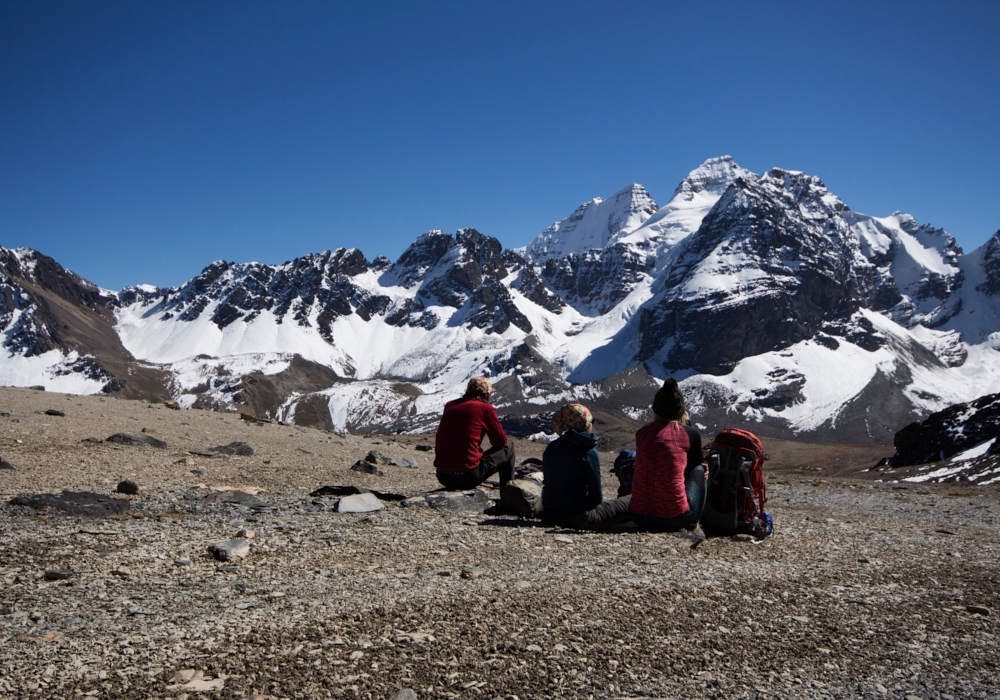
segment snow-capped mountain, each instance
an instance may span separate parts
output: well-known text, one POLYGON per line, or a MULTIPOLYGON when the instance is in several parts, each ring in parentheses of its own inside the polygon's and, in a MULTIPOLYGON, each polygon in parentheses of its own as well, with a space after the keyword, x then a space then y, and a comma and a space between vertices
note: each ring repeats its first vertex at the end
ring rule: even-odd
POLYGON ((0 324, 7 355, 0 364, 0 380, 11 385, 41 384, 55 390, 174 396, 182 405, 234 407, 286 420, 340 429, 416 429, 432 426, 442 406, 476 373, 495 377, 501 413, 530 425, 534 416, 576 396, 609 411, 643 419, 658 377, 679 375, 699 423, 709 430, 738 422, 765 433, 841 441, 889 441, 900 427, 944 407, 1000 388, 1000 231, 981 248, 965 256, 949 234, 898 212, 882 219, 853 212, 815 177, 778 168, 757 176, 725 157, 708 160, 689 174, 662 208, 641 185, 632 184, 607 199, 594 198, 521 249, 505 250, 498 240, 469 228, 450 234, 435 229, 420 236, 395 262, 344 249, 305 256, 281 265, 215 262, 179 288, 136 286, 114 293, 101 290, 32 250, 1 250, 0 324))

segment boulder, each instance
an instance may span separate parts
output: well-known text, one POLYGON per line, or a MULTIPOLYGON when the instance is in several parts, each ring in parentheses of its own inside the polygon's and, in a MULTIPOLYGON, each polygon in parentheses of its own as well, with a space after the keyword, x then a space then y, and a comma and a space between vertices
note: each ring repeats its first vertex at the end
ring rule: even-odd
POLYGON ((442 490, 430 492, 422 496, 431 508, 456 512, 481 512, 491 504, 485 491, 477 488, 467 491, 448 491, 442 490))

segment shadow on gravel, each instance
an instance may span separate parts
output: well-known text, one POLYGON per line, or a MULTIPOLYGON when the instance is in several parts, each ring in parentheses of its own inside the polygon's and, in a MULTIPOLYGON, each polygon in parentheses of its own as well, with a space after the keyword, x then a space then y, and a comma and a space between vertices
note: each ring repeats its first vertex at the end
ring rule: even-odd
POLYGON ((491 518, 480 522, 479 525, 484 526, 506 527, 510 528, 514 527, 519 528, 523 527, 544 528, 549 530, 554 533, 560 531, 561 528, 556 528, 548 524, 541 521, 516 518, 509 519, 491 518))
POLYGON ((130 501, 106 495, 90 492, 77 492, 65 490, 60 494, 38 494, 33 496, 15 497, 9 503, 16 506, 25 506, 34 510, 39 514, 58 514, 100 517, 105 517, 123 514, 130 509, 131 505, 130 501))

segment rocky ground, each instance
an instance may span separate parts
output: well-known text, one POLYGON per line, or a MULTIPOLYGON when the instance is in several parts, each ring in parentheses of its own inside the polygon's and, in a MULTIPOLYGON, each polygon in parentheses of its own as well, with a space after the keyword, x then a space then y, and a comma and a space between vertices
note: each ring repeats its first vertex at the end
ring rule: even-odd
MULTIPOLYGON (((892 483, 810 463, 811 449, 823 465, 858 460, 858 451, 770 444, 769 505, 777 523, 774 536, 759 543, 624 531, 596 534, 554 529, 533 521, 390 502, 372 513, 336 513, 336 497, 309 496, 322 485, 352 485, 409 496, 435 489, 431 453, 415 449, 431 437, 341 436, 316 430, 243 421, 235 414, 171 410, 158 404, 0 388, 0 456, 15 469, 0 469, 0 698, 386 698, 405 687, 420 697, 555 698, 999 698, 1000 502, 996 489, 892 483), (64 514, 52 506, 11 505, 11 500, 65 489, 100 493, 126 511, 103 518, 64 514), (218 561, 207 547, 242 532, 250 547, 246 558, 218 561), (381 476, 349 469, 371 450, 418 467, 380 465, 381 476), (167 448, 129 446, 102 441, 121 431, 165 440, 167 448), (190 454, 237 440, 253 446, 253 456, 203 456, 190 454), (140 486, 132 500, 114 490, 122 478, 140 486)), ((518 441, 520 456, 540 455, 542 445, 518 441)), ((608 474, 604 485, 610 498, 616 485, 608 474)))

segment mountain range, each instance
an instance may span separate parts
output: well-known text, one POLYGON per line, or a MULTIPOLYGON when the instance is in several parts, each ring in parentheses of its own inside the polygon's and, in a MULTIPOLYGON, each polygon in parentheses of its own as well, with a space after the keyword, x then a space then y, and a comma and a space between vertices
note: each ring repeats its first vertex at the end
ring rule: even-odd
POLYGON ((216 261, 179 287, 132 286, 115 292, 99 288, 36 250, 0 248, 0 331, 5 352, 0 358, 0 384, 178 402, 185 407, 232 409, 282 421, 337 430, 432 430, 445 402, 458 395, 471 375, 494 377, 497 407, 512 432, 542 433, 550 411, 571 398, 595 407, 601 416, 643 420, 659 382, 670 374, 680 379, 696 424, 708 431, 735 424, 768 435, 821 441, 890 443, 898 429, 945 407, 1000 391, 1000 230, 973 252, 965 254, 950 234, 899 212, 881 218, 853 212, 816 177, 777 168, 755 175, 725 156, 708 160, 686 176, 663 207, 638 183, 586 203, 517 250, 472 228, 422 233, 395 262, 344 248, 312 254, 278 265, 216 261))

